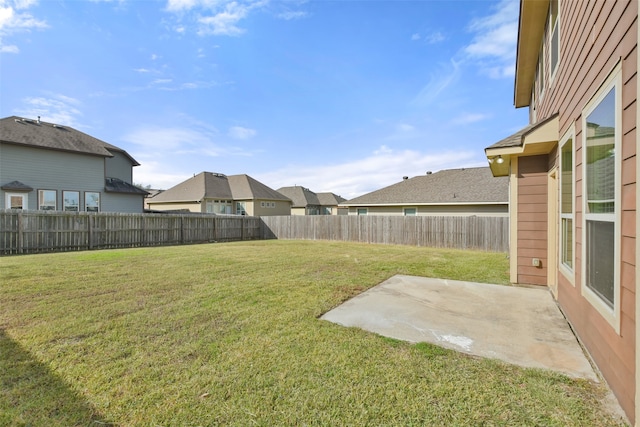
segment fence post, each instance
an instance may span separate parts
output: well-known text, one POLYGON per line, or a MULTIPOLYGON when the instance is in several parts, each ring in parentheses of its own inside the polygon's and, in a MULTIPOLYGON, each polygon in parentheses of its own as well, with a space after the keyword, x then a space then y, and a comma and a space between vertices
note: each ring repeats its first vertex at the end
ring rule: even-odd
POLYGON ((18 211, 18 232, 17 239, 18 249, 18 253, 22 254, 23 252, 23 225, 24 227, 23 215, 22 211, 18 211))
POLYGON ((88 222, 87 220, 88 226, 88 234, 87 232, 88 239, 88 249, 91 250, 94 248, 94 240, 93 236, 94 228, 94 217, 92 214, 88 214, 88 222))
POLYGON ((180 215, 180 244, 184 244, 184 215, 180 215))

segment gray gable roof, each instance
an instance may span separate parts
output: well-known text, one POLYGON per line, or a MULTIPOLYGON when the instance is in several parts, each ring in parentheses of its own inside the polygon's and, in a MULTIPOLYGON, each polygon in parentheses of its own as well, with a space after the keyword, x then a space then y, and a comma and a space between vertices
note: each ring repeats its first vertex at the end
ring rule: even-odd
POLYGON ((228 177, 234 200, 252 200, 256 199, 269 200, 275 200, 290 201, 290 199, 244 173, 239 175, 232 175, 228 177))
POLYGON ((113 157, 112 151, 121 152, 129 158, 134 166, 139 166, 138 162, 129 155, 126 151, 70 127, 36 120, 25 119, 15 116, 0 119, 0 142, 46 149, 79 153, 107 157, 113 157))
POLYGON ((279 189, 277 191, 286 197, 292 200, 293 204, 292 207, 297 208, 305 207, 310 206, 317 206, 321 205, 317 194, 307 188, 300 186, 292 186, 288 187, 282 187, 279 189))
POLYGON ((226 176, 223 174, 208 172, 202 172, 169 189, 160 193, 148 200, 149 203, 160 202, 196 202, 205 199, 246 200, 262 199, 265 200, 281 200, 290 201, 286 197, 249 176, 244 174, 238 175, 226 176))
POLYGON ((346 201, 346 199, 340 196, 330 192, 322 192, 317 194, 318 198, 322 206, 336 206, 341 203, 346 201))
POLYGON ((347 201, 341 204, 345 206, 354 205, 382 205, 439 204, 453 204, 508 203, 508 177, 493 177, 489 167, 475 168, 450 169, 411 178, 381 189, 347 201))

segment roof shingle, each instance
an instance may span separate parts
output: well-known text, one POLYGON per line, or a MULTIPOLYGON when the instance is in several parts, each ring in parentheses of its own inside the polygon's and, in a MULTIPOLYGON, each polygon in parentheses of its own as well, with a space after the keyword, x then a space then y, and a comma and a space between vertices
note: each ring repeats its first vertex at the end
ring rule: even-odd
POLYGON ((411 204, 469 204, 492 203, 508 203, 508 177, 493 177, 489 167, 451 169, 414 177, 344 202, 342 205, 381 205, 398 204, 402 205, 411 204))

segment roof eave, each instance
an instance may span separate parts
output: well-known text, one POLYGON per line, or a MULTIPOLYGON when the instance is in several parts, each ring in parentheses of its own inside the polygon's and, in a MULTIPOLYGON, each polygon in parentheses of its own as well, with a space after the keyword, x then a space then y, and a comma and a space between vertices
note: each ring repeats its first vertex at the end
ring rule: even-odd
POLYGON ((508 201, 489 201, 483 202, 465 201, 460 202, 447 202, 427 203, 423 202, 421 203, 409 202, 387 203, 369 203, 347 204, 339 204, 338 207, 393 207, 416 206, 452 206, 487 205, 508 205, 508 201))
POLYGON ((514 90, 514 103, 516 108, 530 106, 532 88, 538 62, 538 57, 543 37, 548 12, 549 0, 521 0, 520 5, 520 11, 518 35, 515 79, 514 90))
POLYGON ((558 142, 559 134, 559 115, 557 113, 542 121, 522 135, 521 144, 518 146, 486 148, 485 153, 487 157, 491 171, 494 177, 508 176, 510 172, 511 157, 540 155, 550 153, 558 142))

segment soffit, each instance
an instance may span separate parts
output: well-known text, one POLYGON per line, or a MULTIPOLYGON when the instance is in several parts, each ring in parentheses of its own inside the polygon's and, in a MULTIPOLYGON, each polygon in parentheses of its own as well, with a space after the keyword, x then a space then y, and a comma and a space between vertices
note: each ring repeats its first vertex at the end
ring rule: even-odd
POLYGON ((537 64, 544 33, 549 4, 549 0, 521 0, 516 63, 516 70, 514 90, 514 103, 516 108, 530 106, 531 91, 535 77, 537 64))

